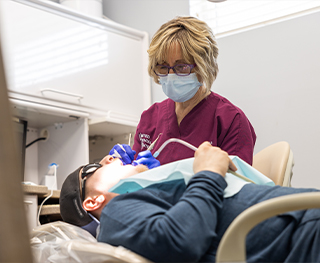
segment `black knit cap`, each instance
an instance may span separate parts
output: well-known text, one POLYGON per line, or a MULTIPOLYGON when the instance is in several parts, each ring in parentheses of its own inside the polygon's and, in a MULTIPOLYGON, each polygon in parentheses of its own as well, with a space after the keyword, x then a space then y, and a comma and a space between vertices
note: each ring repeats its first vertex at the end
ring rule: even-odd
POLYGON ((79 173, 83 166, 82 166, 70 174, 68 176, 65 180, 62 186, 60 196, 59 202, 60 206, 60 213, 63 220, 68 223, 76 225, 82 227, 87 225, 93 221, 93 220, 83 208, 80 193, 80 186, 79 173))

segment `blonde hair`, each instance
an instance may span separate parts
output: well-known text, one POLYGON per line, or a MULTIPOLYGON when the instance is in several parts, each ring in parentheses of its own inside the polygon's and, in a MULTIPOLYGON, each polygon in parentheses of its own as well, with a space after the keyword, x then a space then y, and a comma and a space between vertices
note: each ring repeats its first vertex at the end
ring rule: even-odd
POLYGON ((153 70, 157 64, 160 64, 166 61, 169 49, 175 44, 179 43, 181 47, 183 57, 188 64, 196 64, 194 71, 198 76, 200 81, 203 82, 207 90, 210 91, 212 84, 217 77, 218 69, 217 59, 218 53, 217 43, 210 27, 204 22, 194 17, 177 17, 162 25, 152 38, 148 52, 149 58, 148 72, 151 77, 153 77, 155 82, 159 84, 159 76, 156 75, 153 70))

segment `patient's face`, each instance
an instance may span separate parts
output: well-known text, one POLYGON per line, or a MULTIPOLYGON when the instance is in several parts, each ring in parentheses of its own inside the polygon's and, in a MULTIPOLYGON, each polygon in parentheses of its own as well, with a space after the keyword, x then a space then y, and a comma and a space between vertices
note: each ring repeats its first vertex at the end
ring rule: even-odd
POLYGON ((93 187, 100 192, 105 192, 118 183, 122 179, 126 178, 144 171, 148 170, 147 166, 143 165, 134 166, 130 165, 124 165, 119 158, 114 158, 110 155, 106 155, 100 162, 103 166, 100 168, 92 175, 87 179, 86 186, 90 188, 93 187))

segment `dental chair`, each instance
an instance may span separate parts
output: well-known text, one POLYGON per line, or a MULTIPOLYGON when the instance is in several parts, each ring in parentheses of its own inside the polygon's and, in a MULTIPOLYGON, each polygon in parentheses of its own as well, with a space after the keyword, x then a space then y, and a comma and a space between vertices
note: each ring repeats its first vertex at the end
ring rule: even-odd
POLYGON ((246 262, 246 236, 257 224, 269 218, 289 211, 309 209, 316 208, 320 208, 320 193, 302 193, 274 198, 257 204, 249 208, 236 217, 234 221, 230 225, 224 235, 219 244, 216 257, 216 263, 225 262, 246 262))
POLYGON ((288 142, 282 141, 273 144, 265 148, 253 156, 253 162, 252 166, 266 176, 273 180, 276 185, 291 187, 291 180, 293 173, 292 171, 294 164, 293 154, 291 150, 288 142))
MULTIPOLYGON (((42 262, 48 258, 57 260, 54 262, 62 262, 65 260, 78 263, 83 262, 149 262, 148 260, 122 247, 116 247, 103 243, 98 242, 89 234, 81 228, 59 221, 40 226, 33 230, 31 242, 36 262, 42 262)), ((293 160, 293 155, 288 142, 278 142, 266 148, 254 156, 253 166, 274 181, 276 184, 289 186, 292 174, 293 160)), ((233 243, 229 245, 230 240, 233 240, 232 236, 238 237, 238 233, 247 229, 243 234, 244 235, 252 228, 248 227, 259 219, 263 220, 265 217, 265 207, 258 209, 250 209, 244 220, 240 221, 240 230, 237 223, 232 227, 230 231, 236 231, 236 233, 227 235, 227 241, 223 241, 221 251, 218 255, 221 262, 229 261, 231 255, 237 258, 245 259, 245 245, 239 246, 233 243), (232 252, 236 246, 235 252, 232 252)), ((287 209, 291 206, 283 205, 281 208, 275 198, 269 206, 270 210, 273 214, 279 211, 283 208, 287 209)), ((245 243, 245 237, 241 236, 241 241, 245 243)), ((295 200, 293 204, 298 204, 295 200)), ((237 242, 240 239, 236 238, 237 242)))

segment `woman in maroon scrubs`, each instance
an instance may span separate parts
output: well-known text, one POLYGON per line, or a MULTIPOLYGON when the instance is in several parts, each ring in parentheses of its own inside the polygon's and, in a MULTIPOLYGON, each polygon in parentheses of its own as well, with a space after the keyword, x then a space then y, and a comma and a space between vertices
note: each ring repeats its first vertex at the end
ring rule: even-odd
MULTIPOLYGON (((162 89, 169 98, 161 102, 153 104, 150 108, 143 112, 135 134, 133 149, 136 153, 135 158, 141 152, 147 150, 150 145, 158 138, 151 152, 153 154, 168 138, 179 138, 197 147, 204 141, 208 141, 214 146, 218 146, 230 155, 236 155, 251 165, 256 137, 253 127, 242 110, 237 107, 225 98, 210 90, 218 72, 217 58, 218 54, 218 47, 211 29, 207 24, 194 17, 177 17, 161 26, 153 37, 148 51, 149 55, 149 61, 148 72, 155 82, 162 85, 162 89)), ((157 158, 163 164, 195 156, 194 151, 181 144, 174 142, 168 144, 157 158)))

